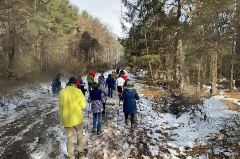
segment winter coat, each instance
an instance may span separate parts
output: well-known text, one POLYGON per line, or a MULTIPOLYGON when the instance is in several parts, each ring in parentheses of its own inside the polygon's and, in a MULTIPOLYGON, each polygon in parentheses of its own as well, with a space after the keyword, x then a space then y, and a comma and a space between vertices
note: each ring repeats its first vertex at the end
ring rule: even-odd
POLYGON ((114 86, 115 81, 114 80, 112 77, 108 77, 106 81, 106 86, 107 84, 109 88, 113 88, 114 86))
POLYGON ((106 87, 102 84, 100 84, 100 90, 102 90, 102 92, 103 92, 106 97, 108 93, 106 87))
POLYGON ((81 90, 71 85, 67 85, 66 88, 62 89, 62 90, 59 96, 59 104, 60 120, 60 124, 64 126, 65 127, 72 127, 77 125, 83 122, 83 120, 82 109, 86 107, 86 101, 84 96, 81 90))
POLYGON ((88 83, 92 83, 91 84, 95 81, 94 80, 92 76, 92 75, 89 74, 87 77, 87 79, 88 83))
MULTIPOLYGON (((106 82, 104 78, 102 78, 102 79, 104 86, 106 82)), ((98 78, 98 84, 100 82, 100 78, 98 78)))
POLYGON ((123 103, 123 112, 127 114, 135 114, 137 113, 136 102, 135 100, 139 100, 139 97, 136 90, 134 89, 124 89, 123 92, 122 97, 121 95, 120 100, 121 100, 125 101, 123 103))
POLYGON ((52 90, 53 94, 56 94, 60 92, 61 85, 60 78, 60 73, 58 73, 55 77, 53 81, 52 82, 52 90))
POLYGON ((117 68, 116 71, 117 74, 119 74, 119 68, 117 68))
POLYGON ((126 82, 127 78, 127 75, 123 75, 122 77, 126 82))
POLYGON ((98 113, 103 111, 103 103, 107 102, 106 101, 106 99, 104 93, 103 94, 102 90, 95 88, 94 90, 90 91, 90 96, 89 96, 87 101, 90 102, 91 102, 91 111, 94 113, 98 113))
POLYGON ((118 77, 120 78, 117 78, 116 83, 117 86, 123 86, 125 81, 122 77, 118 77))
POLYGON ((114 73, 112 73, 111 76, 114 80, 115 82, 117 78, 117 75, 114 73))
POLYGON ((90 72, 90 73, 94 80, 95 77, 95 74, 92 72, 90 72))

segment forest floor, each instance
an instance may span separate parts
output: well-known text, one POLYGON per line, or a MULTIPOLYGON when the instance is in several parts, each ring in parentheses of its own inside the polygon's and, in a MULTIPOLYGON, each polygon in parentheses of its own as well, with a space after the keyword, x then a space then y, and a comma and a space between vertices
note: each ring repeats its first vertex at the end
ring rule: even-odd
MULTIPOLYGON (((88 154, 85 158, 93 159, 110 158, 188 158, 238 158, 240 151, 240 135, 239 126, 240 114, 239 112, 240 100, 237 92, 233 93, 228 93, 221 89, 219 95, 207 98, 205 97, 200 98, 196 96, 184 97, 172 96, 166 91, 162 85, 156 86, 150 86, 141 79, 136 79, 134 75, 127 73, 128 78, 134 81, 136 90, 139 92, 140 99, 137 105, 138 109, 138 113, 136 116, 136 131, 130 132, 130 124, 126 126, 124 120, 124 115, 122 111, 122 101, 119 106, 118 94, 115 91, 113 98, 108 98, 106 108, 106 115, 103 119, 102 124, 102 129, 103 133, 100 135, 92 134, 92 116, 89 105, 83 109, 84 121, 84 135, 85 147, 88 148, 88 154)), ((40 83, 30 87, 26 86, 15 88, 13 94, 1 94, 0 105, 0 159, 32 158, 37 159, 63 159, 67 153, 65 133, 63 127, 59 125, 58 96, 51 94, 50 81, 44 83, 40 83)), ((103 74, 106 78, 110 71, 103 74)), ((68 81, 63 79, 63 84, 68 81)), ((86 99, 89 96, 87 92, 86 99)), ((208 88, 206 85, 206 93, 208 88)))

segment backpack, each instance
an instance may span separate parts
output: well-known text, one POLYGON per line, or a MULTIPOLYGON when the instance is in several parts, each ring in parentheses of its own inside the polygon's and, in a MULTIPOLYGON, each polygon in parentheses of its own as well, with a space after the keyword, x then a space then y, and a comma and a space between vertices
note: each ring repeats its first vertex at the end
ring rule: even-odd
POLYGON ((77 81, 76 86, 80 86, 81 83, 80 82, 78 78, 77 81))

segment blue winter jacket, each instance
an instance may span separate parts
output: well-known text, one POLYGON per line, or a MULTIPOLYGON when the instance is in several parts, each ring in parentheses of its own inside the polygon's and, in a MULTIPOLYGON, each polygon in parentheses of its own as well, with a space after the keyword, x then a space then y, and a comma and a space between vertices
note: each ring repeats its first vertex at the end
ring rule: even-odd
POLYGON ((136 104, 136 100, 139 100, 139 97, 136 90, 134 89, 124 89, 123 92, 122 97, 121 95, 120 100, 124 100, 123 105, 123 112, 127 114, 136 114, 137 112, 136 104))
POLYGON ((112 77, 108 77, 106 81, 106 85, 107 84, 109 88, 113 88, 114 87, 114 83, 115 83, 113 78, 112 77))
POLYGON ((56 94, 60 92, 61 83, 60 80, 60 73, 58 73, 55 77, 53 81, 52 82, 52 90, 53 94, 56 94))

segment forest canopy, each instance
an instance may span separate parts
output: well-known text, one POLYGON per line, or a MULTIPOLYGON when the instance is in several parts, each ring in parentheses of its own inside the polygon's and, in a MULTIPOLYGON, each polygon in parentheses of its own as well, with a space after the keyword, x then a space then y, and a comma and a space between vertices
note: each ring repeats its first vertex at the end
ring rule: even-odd
POLYGON ((32 72, 36 72, 43 73, 54 70, 66 70, 75 73, 83 73, 89 69, 101 69, 105 70, 116 66, 120 64, 120 60, 123 55, 123 48, 113 33, 112 33, 107 25, 102 23, 99 19, 92 16, 86 11, 81 11, 80 14, 78 7, 70 3, 69 0, 34 0, 3 0, 0 5, 0 74, 1 77, 19 77, 32 72))

